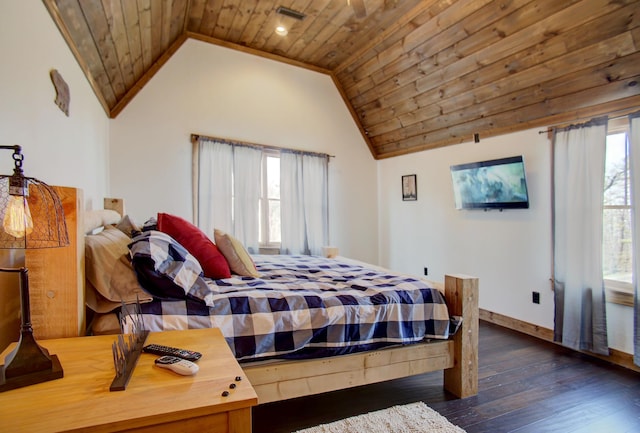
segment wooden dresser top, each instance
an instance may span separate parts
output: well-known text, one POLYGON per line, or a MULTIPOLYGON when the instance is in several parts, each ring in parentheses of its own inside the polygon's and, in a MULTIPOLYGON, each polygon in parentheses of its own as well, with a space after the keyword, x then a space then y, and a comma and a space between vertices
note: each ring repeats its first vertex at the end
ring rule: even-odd
MULTIPOLYGON (((58 356, 64 370, 64 378, 0 393, 0 416, 3 431, 51 432, 56 431, 73 431, 91 427, 92 431, 107 431, 140 427, 159 422, 168 422, 244 408, 257 404, 257 396, 218 329, 183 330, 149 334, 145 344, 155 343, 199 351, 204 355, 198 362, 199 370, 195 376, 181 376, 153 365, 156 355, 142 353, 125 391, 109 392, 115 373, 111 345, 116 339, 115 335, 46 340, 38 343, 58 356), (228 397, 221 396, 224 390, 230 391, 228 397), (231 383, 237 384, 233 390, 228 387, 231 383), (236 376, 242 377, 237 383, 236 376)), ((0 355, 2 361, 13 345, 0 355)))

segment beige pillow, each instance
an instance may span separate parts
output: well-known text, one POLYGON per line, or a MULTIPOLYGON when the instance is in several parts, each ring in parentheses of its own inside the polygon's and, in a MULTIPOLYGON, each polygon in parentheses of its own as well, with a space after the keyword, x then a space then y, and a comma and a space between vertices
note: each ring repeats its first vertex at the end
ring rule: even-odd
MULTIPOLYGON (((93 311, 97 313, 108 313, 114 311, 122 306, 122 302, 115 302, 108 299, 101 295, 101 294, 93 285, 90 281, 86 280, 85 298, 85 302, 88 307, 93 311)), ((124 302, 127 303, 132 303, 130 302, 124 302)))
POLYGON ((140 232, 139 226, 133 221, 129 215, 126 215, 114 226, 130 237, 134 237, 132 235, 133 232, 140 232))
POLYGON ((216 245, 227 261, 232 273, 242 276, 260 277, 253 261, 241 242, 232 236, 218 229, 214 229, 214 238, 216 245))
POLYGON ((135 303, 137 299, 141 302, 148 302, 152 300, 151 295, 144 291, 140 285, 129 259, 128 245, 132 240, 121 231, 113 227, 108 227, 98 234, 85 236, 85 271, 87 283, 87 304, 92 310, 100 312, 109 311, 120 306, 121 302, 130 303, 135 303))
POLYGON ((120 334, 121 332, 120 322, 117 314, 113 313, 108 313, 106 314, 102 314, 96 315, 91 324, 91 335, 103 335, 120 334))

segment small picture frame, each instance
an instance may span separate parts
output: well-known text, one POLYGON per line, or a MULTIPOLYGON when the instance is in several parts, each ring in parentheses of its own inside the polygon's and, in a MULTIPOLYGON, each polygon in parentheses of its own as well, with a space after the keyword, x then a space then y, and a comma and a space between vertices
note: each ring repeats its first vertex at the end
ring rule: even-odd
POLYGON ((402 197, 403 201, 417 201, 417 187, 416 174, 410 175, 402 175, 402 197))

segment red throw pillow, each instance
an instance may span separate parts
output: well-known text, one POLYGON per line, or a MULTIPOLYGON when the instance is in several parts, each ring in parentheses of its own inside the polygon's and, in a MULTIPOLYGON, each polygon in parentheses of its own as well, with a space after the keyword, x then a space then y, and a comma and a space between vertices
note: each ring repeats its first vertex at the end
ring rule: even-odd
POLYGON ((197 227, 189 222, 179 217, 164 213, 158 213, 157 226, 158 230, 167 234, 173 238, 198 260, 203 270, 205 277, 216 279, 226 278, 230 278, 231 275, 229 266, 225 258, 208 236, 197 227))

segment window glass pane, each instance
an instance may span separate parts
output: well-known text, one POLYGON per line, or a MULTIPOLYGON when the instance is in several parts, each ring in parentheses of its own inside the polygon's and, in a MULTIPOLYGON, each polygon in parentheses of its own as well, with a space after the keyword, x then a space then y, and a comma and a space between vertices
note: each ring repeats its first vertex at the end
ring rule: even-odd
POLYGON ((605 279, 621 281, 631 283, 632 281, 632 251, 631 228, 631 209, 627 208, 620 209, 605 209, 603 215, 603 275, 605 279))
POLYGON ((605 279, 631 283, 632 277, 632 262, 633 254, 631 236, 630 180, 628 157, 627 136, 625 132, 607 135, 603 224, 603 273, 605 279))
POLYGON ((268 198, 273 199, 280 199, 280 159, 277 157, 267 157, 267 168, 268 198))
POLYGON ((260 243, 264 243, 263 230, 263 223, 264 225, 263 218, 263 213, 261 210, 263 207, 263 200, 264 199, 260 198, 259 203, 259 213, 258 217, 259 223, 258 227, 259 229, 259 233, 258 238, 260 243))
POLYGON ((260 209, 260 230, 259 234, 261 246, 273 246, 281 242, 280 211, 280 160, 279 153, 275 152, 268 153, 263 153, 262 168, 262 177, 260 209))
POLYGON ((280 212, 280 200, 269 200, 269 219, 270 223, 269 232, 269 243, 281 243, 281 235, 280 212))
POLYGON ((605 185, 604 198, 604 205, 629 205, 630 186, 627 159, 626 133, 607 135, 606 154, 605 185))

